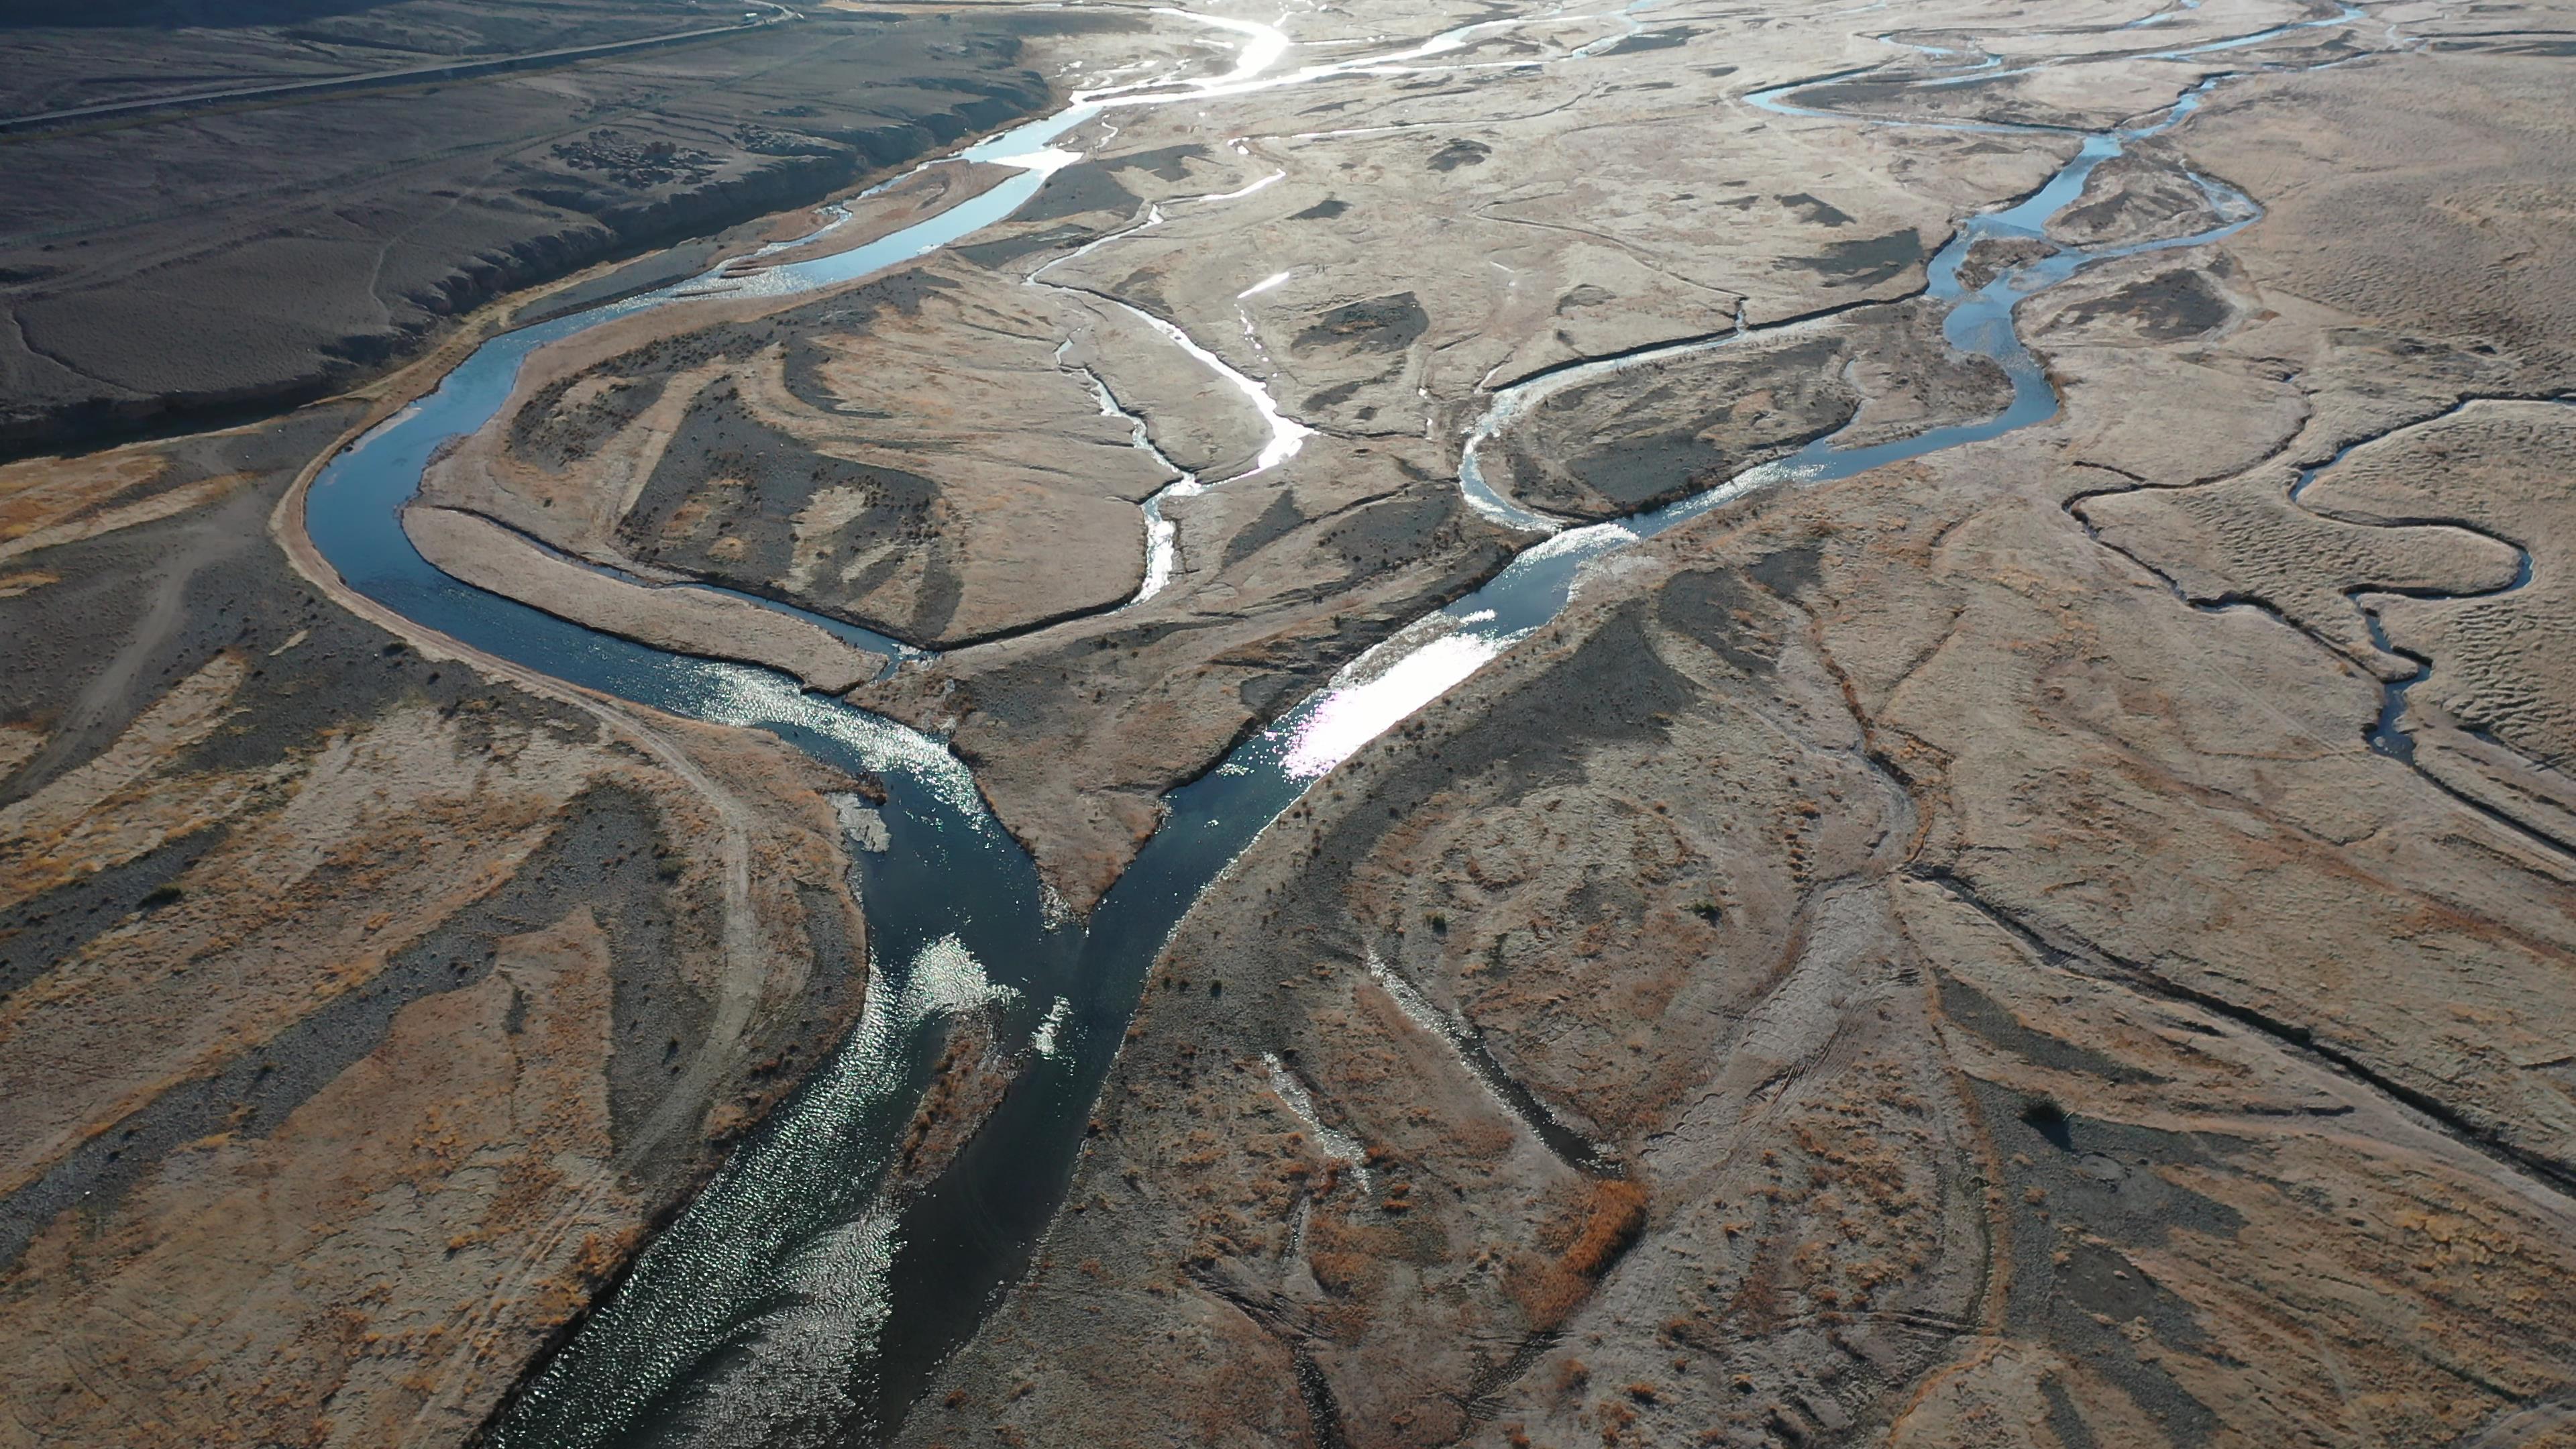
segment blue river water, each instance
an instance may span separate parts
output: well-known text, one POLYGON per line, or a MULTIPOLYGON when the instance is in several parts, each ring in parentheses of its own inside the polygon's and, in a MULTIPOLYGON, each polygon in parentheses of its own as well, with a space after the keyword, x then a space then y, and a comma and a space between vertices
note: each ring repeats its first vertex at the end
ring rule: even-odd
MULTIPOLYGON (((532 351, 613 319, 716 291, 810 291, 895 267, 1011 215, 1068 159, 1051 144, 1100 112, 1084 103, 961 153, 1019 168, 1008 180, 947 212, 870 245, 733 279, 713 275, 492 338, 416 404, 354 444, 316 475, 304 519, 311 539, 350 586, 426 628, 571 684, 694 720, 768 731, 830 766, 883 781, 886 849, 853 852, 872 962, 864 1020, 750 1137, 493 1427, 502 1446, 829 1442, 888 1430, 1024 1268, 1064 1197, 1091 1112, 1155 958, 1202 889, 1314 781, 1373 738, 1557 616, 1587 563, 1761 488, 1806 484, 1998 436, 2054 416, 2057 395, 2012 328, 2015 304, 2096 260, 2223 239, 2257 214, 2241 195, 2204 181, 2221 223, 2194 237, 2120 247, 2062 250, 1965 289, 1959 268, 1978 240, 2038 237, 2102 162, 2189 115, 2205 85, 2149 124, 2082 136, 2079 152, 2030 198, 1966 222, 1926 268, 1951 346, 2001 365, 2013 382, 2012 402, 1999 416, 1870 447, 1840 448, 1831 437, 1698 496, 1614 523, 1553 531, 1488 584, 1378 647, 1167 802, 1167 819, 1086 921, 1051 908, 1032 861, 986 812, 969 771, 938 741, 751 665, 671 654, 583 627, 451 579, 418 555, 399 522, 437 448, 493 420, 532 351), (1001 1040, 1027 1063, 986 1124, 932 1183, 896 1201, 881 1190, 889 1161, 956 1015, 997 1012, 1001 1040)), ((1496 409, 1540 405, 1563 372, 1496 396, 1496 409)), ((1586 367, 1589 376, 1727 342, 1721 337, 1586 367)), ((1832 115, 1791 106, 1789 86, 1750 99, 1789 115, 1832 115)), ((1481 490, 1470 440, 1461 485, 1481 490)))

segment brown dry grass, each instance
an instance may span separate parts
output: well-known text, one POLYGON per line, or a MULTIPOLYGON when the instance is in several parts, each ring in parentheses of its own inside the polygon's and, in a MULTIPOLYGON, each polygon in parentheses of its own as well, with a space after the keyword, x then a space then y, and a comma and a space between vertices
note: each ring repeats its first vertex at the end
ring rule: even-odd
MULTIPOLYGON (((1607 1179, 1593 1182, 1580 1201, 1570 1225, 1561 1219, 1555 1224, 1570 1227, 1570 1241, 1552 1261, 1524 1254, 1507 1277, 1510 1291, 1534 1326, 1550 1329, 1564 1322, 1591 1293, 1596 1283, 1643 1232, 1651 1198, 1645 1185, 1629 1179, 1607 1179)), ((1542 1241, 1552 1235, 1542 1229, 1542 1241)))

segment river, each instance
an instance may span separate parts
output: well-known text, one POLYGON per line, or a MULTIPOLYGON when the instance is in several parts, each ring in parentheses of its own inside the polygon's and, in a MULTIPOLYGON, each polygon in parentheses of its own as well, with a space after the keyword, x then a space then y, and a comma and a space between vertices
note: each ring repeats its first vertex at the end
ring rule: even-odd
MULTIPOLYGON (((969 771, 939 741, 752 666, 667 653, 574 624, 455 581, 420 558, 399 521, 436 449, 495 417, 531 351, 617 317, 712 294, 811 292, 893 268, 1008 217, 1077 154, 1056 144, 1082 124, 1120 107, 1193 102, 1432 62, 1523 21, 1488 21, 1364 56, 1280 71, 1295 45, 1273 26, 1161 12, 1222 30, 1238 43, 1225 72, 1076 95, 1068 108, 965 149, 957 158, 1012 167, 1014 176, 942 214, 855 250, 730 277, 721 272, 491 339, 425 397, 330 460, 311 486, 304 524, 321 554, 357 592, 475 649, 634 704, 716 724, 766 730, 834 768, 883 780, 884 849, 855 851, 854 884, 870 929, 871 978, 861 1024, 748 1139, 493 1428, 501 1446, 802 1443, 889 1432, 943 1362, 1019 1276, 1064 1197, 1091 1112, 1154 959, 1201 890, 1316 779, 1557 616, 1589 563, 1760 489, 1808 485, 2022 429, 2055 415, 2059 399, 2013 328, 2014 305, 2096 260, 2223 239, 2258 214, 2242 194, 2203 180, 2220 224, 2176 240, 2058 252, 1965 288, 1960 266, 1978 240, 2038 237, 2104 160, 2185 120, 2213 80, 2139 125, 2082 135, 2076 154, 2029 198, 1967 220, 1927 265, 1950 345, 2003 367, 2014 393, 2001 415, 1865 448, 1827 438, 1667 508, 1576 529, 1494 493, 1476 454, 1503 426, 1566 386, 1758 333, 1751 329, 1556 369, 1495 393, 1461 442, 1460 487, 1480 511, 1545 535, 1488 584, 1371 650, 1200 779, 1170 794, 1165 821, 1087 921, 1052 908, 1031 860, 986 812, 969 771), (1001 1045, 1028 1063, 987 1123, 929 1185, 897 1199, 881 1190, 889 1161, 957 1012, 995 1012, 1001 1045)), ((1265 391, 1209 356, 1202 359, 1254 390, 1274 432, 1263 468, 1295 441, 1265 391)), ((1785 114, 1823 116, 1789 100, 1812 80, 1747 98, 1785 114)), ((1523 64, 1583 63, 1605 48, 1597 43, 1523 64)), ((1204 353, 1177 328, 1152 318, 1174 343, 1204 353)), ((1148 548, 1169 550, 1169 532, 1149 526, 1148 548)))

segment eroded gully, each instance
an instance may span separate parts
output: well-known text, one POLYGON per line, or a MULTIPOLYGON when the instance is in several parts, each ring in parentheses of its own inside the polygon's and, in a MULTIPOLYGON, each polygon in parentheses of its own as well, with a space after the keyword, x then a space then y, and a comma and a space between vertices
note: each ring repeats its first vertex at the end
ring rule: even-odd
MULTIPOLYGON (((952 157, 1012 167, 1014 176, 928 221, 840 255, 709 276, 492 339, 424 398, 329 462, 312 483, 303 524, 319 553, 359 594, 475 650, 592 691, 692 719, 769 731, 829 765, 885 782, 852 882, 869 920, 871 976, 861 1023, 743 1145, 490 1429, 499 1445, 824 1442, 891 1431, 937 1367, 1022 1273, 1067 1187, 1085 1128, 1152 962, 1201 890, 1318 777, 1558 615, 1586 564, 1765 487, 1822 481, 1999 436, 2054 416, 2057 395, 2012 328, 2015 304, 2094 261, 2221 240, 2257 215, 2243 195, 2204 181, 2219 223, 2193 236, 2125 246, 2065 249, 1966 288, 1959 269, 1978 240, 2038 237, 2104 160, 2183 121, 2213 80, 2143 124, 2097 132, 1840 115, 1790 104, 1807 81, 1748 98, 1773 111, 1840 121, 2066 135, 2079 151, 2031 197, 1968 220, 1928 264, 1926 294, 1946 306, 1949 344, 2004 368, 2014 395, 1997 417, 1863 448, 1828 438, 1680 502, 1611 523, 1568 529, 1487 487, 1475 455, 1509 421, 1571 383, 1732 341, 1758 328, 1556 369, 1495 392, 1462 443, 1461 488, 1479 510, 1545 535, 1488 584, 1371 650, 1200 779, 1169 794, 1165 821, 1086 922, 1054 908, 1029 858, 985 811, 970 773, 940 742, 749 665, 669 653, 578 625, 448 578, 413 550, 398 520, 436 449, 495 417, 535 349, 626 314, 710 294, 786 293, 842 284, 903 263, 1008 217, 1075 154, 1053 143, 1104 112, 1413 69, 1527 20, 1486 21, 1391 51, 1269 74, 1295 47, 1273 26, 1184 15, 1242 38, 1233 67, 1219 76, 1101 90, 952 157), (953 1019, 986 1012, 1003 1049, 1025 1065, 990 1117, 936 1178, 898 1197, 884 1191, 887 1166, 953 1019)), ((1303 431, 1260 388, 1159 318, 1153 329, 1254 392, 1273 437, 1253 471, 1275 464, 1303 431)), ((1148 587, 1170 576, 1169 535, 1149 528, 1148 587)), ((1607 47, 1599 43, 1513 66, 1583 61, 1607 47)), ((2238 36, 2176 55, 2253 43, 2238 36)), ((1633 31, 1635 4, 1608 17, 1633 31)))

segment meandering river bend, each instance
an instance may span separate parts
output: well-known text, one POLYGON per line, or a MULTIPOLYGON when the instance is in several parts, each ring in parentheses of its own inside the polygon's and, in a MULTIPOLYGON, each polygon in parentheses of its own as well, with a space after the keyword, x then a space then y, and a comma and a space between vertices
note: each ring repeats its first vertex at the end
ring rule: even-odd
MULTIPOLYGON (((1461 443, 1460 487, 1480 511, 1544 535, 1489 584, 1382 643, 1168 802, 1166 820, 1086 922, 1050 909, 1033 862, 985 811, 969 772, 940 742, 753 666, 668 653, 572 623, 448 578, 412 548, 399 519, 438 447, 491 421, 533 350, 619 316, 715 293, 811 291, 895 267, 1010 216, 1075 155, 1056 143, 1104 112, 1437 64, 1512 21, 1488 21, 1366 56, 1282 71, 1294 43, 1272 26, 1162 12, 1232 36, 1235 62, 1220 75, 1099 91, 950 158, 1004 164, 1015 176, 935 217, 858 249, 729 278, 720 273, 493 338, 420 401, 328 462, 310 488, 304 523, 312 542, 351 588, 480 652, 637 705, 722 725, 767 730, 833 767, 883 780, 884 849, 855 851, 855 885, 869 924, 872 973, 862 1022, 732 1158, 492 1429, 507 1446, 822 1442, 891 1432, 937 1367, 1020 1275, 1063 1198, 1091 1111, 1155 957, 1202 889, 1317 778, 1558 614, 1589 563, 1759 489, 1810 483, 2000 436, 2054 416, 2059 399, 2013 328, 2015 304, 2095 261, 2223 239, 2258 214, 2239 192, 2202 180, 2220 223, 2196 235, 2128 246, 2062 249, 1966 288, 1960 266, 1978 241, 2037 238, 2101 163, 2190 115, 2212 80, 2141 124, 2084 135, 2074 156, 2029 198, 1965 221, 1927 266, 1950 346, 1999 365, 2012 381, 2011 405, 1995 417, 1864 448, 1825 439, 1673 505, 1613 522, 1572 529, 1489 488, 1476 455, 1512 419, 1568 385, 1751 335, 1745 330, 1553 370, 1493 394, 1461 443), (957 1012, 989 1010, 1029 1064, 983 1127, 928 1187, 894 1200, 882 1190, 889 1160, 957 1012)), ((1878 125, 1915 123, 1808 110, 1792 100, 1811 80, 1748 98, 1775 111, 1878 125)), ((1605 47, 1596 44, 1522 64, 1584 63, 1605 47)), ((2279 29, 2174 54, 2253 45, 2279 29)), ((844 637, 891 651, 891 643, 835 623, 844 637)), ((1149 526, 1148 547, 1169 550, 1168 530, 1149 526)))

